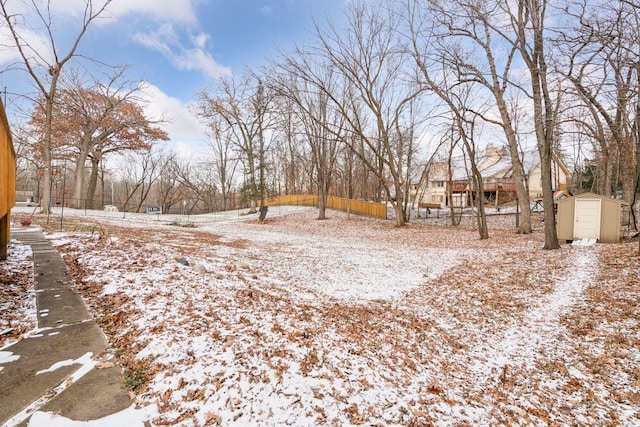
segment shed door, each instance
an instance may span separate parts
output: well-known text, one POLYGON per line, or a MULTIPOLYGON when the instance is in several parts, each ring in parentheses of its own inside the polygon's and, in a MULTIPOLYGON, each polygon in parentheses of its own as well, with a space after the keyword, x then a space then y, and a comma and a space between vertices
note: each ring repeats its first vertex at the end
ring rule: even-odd
POLYGON ((574 239, 589 238, 600 239, 601 199, 575 199, 574 234, 574 239))

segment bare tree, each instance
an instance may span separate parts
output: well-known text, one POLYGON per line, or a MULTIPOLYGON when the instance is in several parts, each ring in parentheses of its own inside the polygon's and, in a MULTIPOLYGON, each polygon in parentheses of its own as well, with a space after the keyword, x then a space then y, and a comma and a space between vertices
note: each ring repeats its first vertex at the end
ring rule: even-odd
POLYGON ((268 78, 265 83, 271 86, 276 93, 272 113, 274 117, 273 140, 272 149, 273 153, 272 157, 274 165, 274 181, 272 186, 278 194, 298 194, 311 191, 308 185, 309 181, 309 175, 315 170, 310 162, 310 147, 302 136, 302 126, 298 117, 299 113, 296 108, 295 102, 283 95, 282 86, 273 78, 268 78))
POLYGON ((573 13, 580 24, 573 32, 563 32, 560 44, 569 61, 563 73, 571 82, 579 99, 590 114, 587 118, 578 121, 579 126, 594 142, 594 153, 597 159, 599 183, 597 190, 600 194, 609 195, 621 188, 625 202, 633 203, 638 183, 638 131, 640 120, 640 65, 640 52, 634 46, 640 45, 640 9, 624 2, 593 5, 583 4, 573 13))
POLYGON ((448 78, 450 74, 445 68, 438 73, 443 77, 438 85, 426 75, 427 83, 432 91, 443 100, 452 114, 451 127, 451 136, 452 142, 450 146, 448 159, 449 163, 449 198, 451 206, 452 225, 455 225, 455 214, 452 199, 452 171, 451 162, 453 149, 461 141, 464 154, 466 153, 471 171, 470 184, 471 192, 475 191, 478 206, 477 213, 477 222, 480 239, 488 239, 489 235, 484 206, 484 198, 483 179, 477 163, 476 146, 477 122, 481 117, 479 105, 475 104, 474 97, 473 85, 469 83, 460 83, 456 77, 448 78), (454 82, 452 87, 448 82, 454 82))
POLYGON ((230 134, 226 133, 219 133, 216 135, 211 135, 208 144, 212 155, 211 162, 211 167, 216 173, 216 179, 219 188, 221 199, 221 209, 226 210, 230 208, 230 195, 235 183, 236 173, 239 163, 232 146, 230 134))
POLYGON ((535 133, 540 160, 544 213, 544 226, 545 240, 544 249, 559 249, 557 234, 554 201, 552 187, 552 151, 556 135, 557 115, 559 108, 560 96, 553 100, 553 89, 551 79, 551 74, 548 68, 545 36, 548 0, 519 0, 516 9, 512 10, 508 1, 504 5, 504 10, 508 12, 515 37, 513 41, 530 74, 531 98, 533 104, 535 133))
MULTIPOLYGON (((454 176, 453 157, 454 151, 459 144, 459 138, 456 138, 455 125, 452 124, 450 134, 450 143, 448 147, 446 176, 447 180, 446 185, 447 185, 446 190, 449 207, 452 226, 457 226, 460 224, 462 213, 462 206, 460 210, 460 215, 456 217, 453 192, 454 176)), ((464 161, 465 165, 466 161, 464 161)))
POLYGON ((294 58, 285 58, 289 70, 327 96, 332 108, 339 112, 345 120, 344 135, 339 135, 329 127, 345 144, 349 144, 360 159, 376 177, 376 183, 384 191, 386 198, 392 205, 396 214, 396 225, 401 226, 407 221, 404 206, 404 192, 409 162, 414 150, 410 149, 416 123, 410 120, 416 116, 410 114, 412 105, 423 91, 409 76, 414 72, 398 42, 395 29, 398 23, 398 16, 384 5, 369 3, 351 4, 347 17, 347 26, 343 31, 333 26, 327 31, 318 27, 316 33, 317 43, 304 51, 299 47, 294 58), (316 74, 315 62, 333 70, 341 84, 328 88, 325 83, 324 74, 316 74), (361 147, 371 151, 373 158, 365 157, 361 147))
POLYGON ((181 185, 188 190, 183 193, 183 209, 190 212, 192 208, 201 202, 205 207, 208 212, 213 212, 219 208, 221 197, 221 193, 217 181, 215 167, 212 167, 212 162, 208 159, 197 161, 191 160, 184 160, 175 164, 175 171, 177 178, 181 185))
MULTIPOLYGON (((633 198, 631 204, 632 213, 635 213, 634 209, 637 201, 637 193, 640 192, 640 60, 636 64, 636 90, 635 113, 634 130, 636 163, 635 180, 635 189, 633 198)), ((622 0, 623 3, 633 7, 633 21, 635 24, 633 27, 637 32, 640 27, 640 6, 636 1, 622 0)), ((640 45, 640 41, 636 31, 635 44, 631 44, 636 46, 640 45)), ((640 255, 640 241, 639 239, 638 250, 638 255, 640 255)), ((637 230, 637 218, 634 218, 634 222, 637 230)))
POLYGON ((181 182, 180 177, 180 163, 175 153, 169 153, 163 162, 164 166, 161 171, 155 186, 158 197, 158 202, 161 208, 161 213, 168 213, 175 206, 184 200, 194 198, 190 189, 181 182))
POLYGON ((205 124, 216 134, 227 134, 230 139, 242 155, 240 158, 244 165, 245 176, 248 180, 247 184, 252 213, 256 213, 256 199, 264 204, 266 193, 266 153, 268 146, 266 139, 268 130, 271 125, 268 113, 273 96, 258 77, 254 75, 246 75, 239 82, 232 78, 219 80, 216 94, 212 94, 205 90, 200 93, 196 113, 205 124))
POLYGON ((449 94, 454 96, 449 100, 451 109, 453 113, 453 123, 456 130, 463 145, 464 151, 467 153, 471 170, 471 189, 475 192, 476 196, 477 210, 476 217, 479 235, 480 239, 489 239, 489 234, 484 205, 484 195, 483 178, 478 166, 476 151, 477 145, 475 140, 476 134, 476 127, 479 116, 473 111, 469 111, 466 106, 473 92, 468 89, 459 94, 453 93, 449 94))
MULTIPOLYGON (((239 154, 248 151, 252 153, 253 146, 250 142, 239 144, 237 134, 234 130, 234 126, 230 125, 229 118, 224 114, 218 114, 215 108, 223 108, 202 92, 201 97, 201 103, 195 111, 207 128, 207 142, 209 149, 210 158, 200 163, 212 172, 212 185, 216 186, 221 198, 220 208, 227 211, 233 187, 236 183, 236 173, 241 161, 239 154)), ((183 182, 195 192, 200 192, 193 184, 192 178, 183 173, 183 182)), ((207 204, 210 210, 215 210, 216 206, 207 204)), ((247 136, 248 140, 252 136, 247 136)))
POLYGON ((52 168, 51 147, 53 106, 56 99, 59 80, 61 76, 63 67, 75 57, 79 46, 91 23, 103 13, 112 0, 105 0, 98 2, 91 0, 84 0, 84 10, 78 32, 66 52, 60 51, 50 1, 42 3, 34 1, 22 1, 22 6, 33 13, 28 15, 15 14, 10 7, 20 2, 0 0, 2 24, 10 31, 13 43, 12 47, 17 49, 20 57, 21 65, 30 77, 38 92, 44 99, 45 130, 42 143, 43 147, 42 151, 44 168, 42 209, 44 213, 49 213, 51 197, 50 187, 52 168), (48 51, 30 44, 27 33, 35 28, 43 28, 48 42, 48 51))
POLYGON ((212 212, 219 209, 221 197, 221 194, 215 168, 213 168, 211 163, 208 159, 192 164, 189 184, 193 194, 197 196, 197 199, 191 202, 187 201, 187 206, 195 206, 195 202, 199 200, 204 204, 208 212, 212 212))
MULTIPOLYGON (((337 111, 333 109, 326 91, 321 91, 314 85, 296 75, 286 64, 281 64, 285 71, 274 89, 282 96, 291 101, 296 120, 300 123, 301 132, 310 148, 312 165, 318 196, 318 220, 326 219, 326 210, 329 193, 334 177, 340 139, 344 137, 344 117, 337 111)), ((320 69, 315 74, 323 80, 323 87, 333 90, 335 75, 329 70, 325 70, 322 76, 320 69)))
POLYGON ((141 212, 142 206, 146 203, 151 190, 160 176, 162 170, 165 168, 167 159, 162 153, 151 149, 142 149, 122 156, 122 167, 118 170, 125 188, 125 198, 123 204, 123 211, 127 211, 131 203, 135 206, 133 212, 141 212))
MULTIPOLYGON (((168 140, 168 133, 154 125, 158 122, 147 119, 136 95, 141 88, 138 84, 120 81, 125 69, 121 69, 108 77, 107 82, 103 84, 97 82, 88 87, 78 75, 73 75, 59 91, 53 107, 52 132, 52 141, 56 147, 62 147, 67 159, 75 164, 75 168, 71 206, 79 208, 93 208, 94 197, 97 186, 100 163, 108 153, 121 152, 131 150, 147 149, 158 140, 168 140), (90 167, 88 185, 85 185, 85 170, 88 162, 90 167)), ((39 107, 45 102, 39 102, 30 121, 40 134, 44 134, 44 113, 39 107)))
MULTIPOLYGON (((509 106, 510 89, 515 85, 511 75, 517 46, 504 42, 505 35, 498 2, 464 1, 455 0, 447 2, 432 1, 424 2, 408 0, 406 15, 412 55, 415 59, 422 76, 429 87, 448 97, 445 88, 461 84, 473 84, 486 89, 494 100, 498 115, 482 114, 477 110, 474 112, 486 122, 500 127, 506 139, 513 167, 513 179, 522 217, 517 232, 527 234, 532 232, 529 204, 529 197, 525 173, 521 158, 515 119, 509 106), (441 72, 447 72, 447 78, 456 79, 447 83, 441 72)), ((466 109, 473 109, 473 105, 468 105, 466 109)), ((480 92, 476 92, 481 100, 480 92)))

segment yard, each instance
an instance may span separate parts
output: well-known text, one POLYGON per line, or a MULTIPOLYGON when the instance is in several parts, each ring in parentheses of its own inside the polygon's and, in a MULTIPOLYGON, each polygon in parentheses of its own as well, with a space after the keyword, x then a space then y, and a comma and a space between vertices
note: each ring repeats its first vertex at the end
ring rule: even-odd
MULTIPOLYGON (((640 425, 640 270, 636 243, 600 244, 590 247, 563 245, 559 251, 543 251, 543 232, 519 236, 511 230, 491 229, 491 239, 481 242, 474 230, 414 224, 398 229, 390 222, 330 212, 328 221, 317 221, 315 210, 304 210, 287 215, 268 217, 264 225, 252 220, 202 223, 195 227, 182 227, 147 217, 74 219, 64 228, 77 230, 47 234, 61 252, 82 294, 126 370, 127 382, 137 397, 137 406, 150 415, 153 425, 268 425, 488 426, 493 425, 640 425), (189 266, 175 261, 184 257, 189 266)), ((29 255, 14 242, 14 253, 29 255)), ((11 309, 31 311, 27 303, 11 309)))

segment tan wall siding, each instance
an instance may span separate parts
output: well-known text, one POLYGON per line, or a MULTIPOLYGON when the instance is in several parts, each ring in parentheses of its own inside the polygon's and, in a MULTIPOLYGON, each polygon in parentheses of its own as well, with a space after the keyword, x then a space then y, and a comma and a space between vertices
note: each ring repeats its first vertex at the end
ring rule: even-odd
MULTIPOLYGON (((529 194, 531 198, 537 198, 542 197, 542 191, 541 168, 539 163, 537 166, 533 168, 529 174, 528 184, 529 188, 529 194)), ((562 168, 554 161, 552 164, 552 180, 553 190, 567 189, 567 175, 564 174, 562 168)))
POLYGON ((557 231, 558 239, 563 240, 573 240, 573 235, 574 217, 575 213, 574 209, 575 205, 570 199, 559 200, 557 204, 558 209, 557 212, 557 231))
POLYGON ((9 125, 5 113, 4 108, 0 102, 0 216, 6 215, 15 204, 16 187, 15 176, 15 162, 16 160, 9 125))
POLYGON ((9 242, 10 234, 10 218, 11 208, 15 205, 16 199, 15 165, 16 159, 9 126, 4 107, 0 101, 0 259, 5 259, 7 255, 7 246, 9 242))
POLYGON ((541 173, 541 169, 538 164, 529 174, 528 182, 529 192, 529 196, 532 198, 537 198, 542 197, 541 173))
POLYGON ((620 204, 616 201, 604 198, 602 205, 602 213, 600 227, 600 242, 607 243, 616 243, 620 241, 620 204))

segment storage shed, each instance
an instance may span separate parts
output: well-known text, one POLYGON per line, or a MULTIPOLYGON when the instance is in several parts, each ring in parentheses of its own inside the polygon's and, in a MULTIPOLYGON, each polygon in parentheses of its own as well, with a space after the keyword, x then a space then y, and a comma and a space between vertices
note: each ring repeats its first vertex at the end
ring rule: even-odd
POLYGON ((621 211, 625 202, 592 193, 585 193, 557 201, 557 231, 558 239, 571 240, 586 238, 592 238, 604 243, 615 243, 620 241, 621 211))

